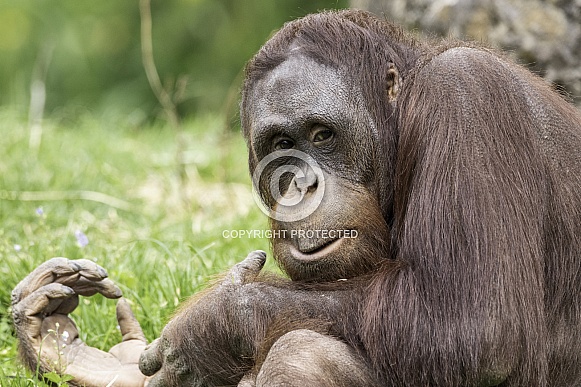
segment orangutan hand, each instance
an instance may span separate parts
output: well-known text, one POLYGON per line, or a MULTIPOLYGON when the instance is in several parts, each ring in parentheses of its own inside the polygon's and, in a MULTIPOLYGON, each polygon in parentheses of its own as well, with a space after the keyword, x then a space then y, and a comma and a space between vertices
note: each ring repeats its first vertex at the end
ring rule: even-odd
MULTIPOLYGON (((218 346, 223 345, 222 340, 228 340, 227 335, 216 333, 221 331, 219 320, 224 318, 221 311, 230 310, 234 315, 243 314, 238 312, 237 300, 244 304, 247 300, 236 292, 245 285, 254 282, 264 265, 266 257, 265 251, 253 251, 241 262, 232 267, 222 281, 197 302, 184 309, 171 320, 164 328, 160 337, 154 341, 142 354, 140 364, 142 372, 150 376, 149 387, 216 385, 231 385, 236 382, 227 378, 222 380, 221 375, 228 375, 227 369, 232 364, 231 360, 225 358, 219 360, 225 368, 223 373, 219 370, 214 369, 210 370, 204 368, 208 360, 215 356, 215 342, 218 346), (207 332, 210 336, 205 336, 203 332, 207 332)), ((234 323, 227 329, 233 329, 238 325, 234 323)), ((243 325, 248 325, 248 320, 244 319, 243 325)), ((239 360, 236 354, 234 362, 239 360)), ((232 335, 237 335, 233 330, 232 335)))
POLYGON ((109 386, 124 387, 143 386, 147 378, 139 371, 138 364, 139 358, 147 343, 140 326, 133 314, 126 300, 120 299, 117 305, 117 318, 122 335, 122 342, 111 348, 108 353, 87 345, 79 337, 77 327, 69 315, 79 304, 79 295, 90 296, 99 293, 108 298, 120 298, 122 294, 120 289, 108 278, 105 270, 90 260, 69 260, 65 258, 54 258, 42 264, 17 285, 12 294, 12 307, 14 324, 19 341, 21 357, 30 370, 42 377, 45 373, 53 371, 62 375, 70 375, 75 378, 68 384, 88 386, 109 386))

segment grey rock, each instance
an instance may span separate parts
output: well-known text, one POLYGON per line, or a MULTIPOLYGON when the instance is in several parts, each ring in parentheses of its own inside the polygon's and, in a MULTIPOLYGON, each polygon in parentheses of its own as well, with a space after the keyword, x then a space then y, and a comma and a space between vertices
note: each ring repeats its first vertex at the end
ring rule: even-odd
POLYGON ((404 25, 409 29, 416 30, 427 36, 448 36, 482 42, 489 46, 495 47, 509 52, 514 59, 554 84, 557 89, 581 107, 581 0, 494 0, 488 1, 466 0, 351 0, 351 7, 364 9, 404 25))

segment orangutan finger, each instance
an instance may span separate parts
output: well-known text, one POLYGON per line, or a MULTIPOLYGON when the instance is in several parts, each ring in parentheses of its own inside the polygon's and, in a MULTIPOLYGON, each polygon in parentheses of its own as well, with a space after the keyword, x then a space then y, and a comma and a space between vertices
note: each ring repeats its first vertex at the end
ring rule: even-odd
POLYGON ((117 302, 116 312, 117 316, 117 320, 121 331, 122 337, 122 341, 133 340, 139 340, 146 343, 147 341, 144 335, 141 327, 139 323, 135 317, 131 308, 129 304, 126 299, 122 298, 117 302))
POLYGON ((88 297, 99 293, 107 298, 116 299, 122 297, 122 291, 112 280, 106 279, 99 281, 91 281, 81 276, 75 283, 68 285, 74 289, 77 294, 88 297))
POLYGON ((75 295, 75 291, 70 287, 60 284, 52 283, 42 287, 31 294, 16 305, 15 304, 14 309, 23 312, 25 315, 30 316, 38 314, 47 314, 53 311, 62 301, 62 300, 75 295))
POLYGON ((62 301, 58 307, 51 313, 55 314, 58 314, 67 315, 71 313, 75 310, 79 303, 79 298, 78 296, 75 296, 61 300, 62 301))
POLYGON ((108 277, 108 274, 106 270, 92 261, 87 259, 81 259, 73 261, 80 267, 79 274, 89 280, 95 281, 99 281, 104 279, 108 277))
POLYGON ((147 376, 151 376, 157 373, 161 368, 163 364, 163 360, 162 351, 160 337, 148 345, 140 357, 139 364, 139 368, 142 373, 147 376))
POLYGON ((44 286, 34 292, 17 304, 13 305, 13 318, 15 327, 19 331, 25 331, 26 335, 33 339, 39 337, 40 333, 40 327, 42 320, 39 316, 51 313, 55 310, 68 298, 76 296, 74 290, 61 284, 52 283, 44 286))
POLYGON ((265 263, 267 253, 259 249, 248 254, 246 258, 241 262, 235 265, 229 272, 227 276, 224 280, 225 284, 231 284, 240 285, 253 282, 260 272, 265 263))
POLYGON ((57 257, 59 258, 53 258, 43 263, 36 268, 15 287, 12 293, 12 304, 18 303, 27 296, 43 286, 54 282, 56 278, 64 276, 74 275, 81 270, 81 266, 74 261, 69 260, 66 258, 57 257))

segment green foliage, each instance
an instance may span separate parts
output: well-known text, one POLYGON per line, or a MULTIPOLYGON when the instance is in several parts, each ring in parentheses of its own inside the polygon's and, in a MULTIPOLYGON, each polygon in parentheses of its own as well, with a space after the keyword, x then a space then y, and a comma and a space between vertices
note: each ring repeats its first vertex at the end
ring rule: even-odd
MULTIPOLYGON (((46 123, 39 152, 31 152, 28 143, 28 128, 12 111, 0 111, 0 223, 0 366, 0 385, 27 386, 35 384, 17 361, 17 344, 13 334, 9 309, 11 289, 40 263, 54 256, 92 259, 107 269, 111 278, 122 287, 149 341, 157 336, 180 302, 207 285, 214 276, 244 258, 249 251, 258 249, 269 250, 268 240, 260 239, 225 239, 223 230, 262 229, 268 228, 266 219, 252 201, 246 158, 246 147, 240 135, 222 129, 223 121, 211 115, 184 123, 186 150, 184 157, 187 180, 185 195, 181 194, 175 154, 175 132, 164 126, 154 126, 138 131, 122 126, 111 129, 110 123, 94 120, 89 116, 76 121, 74 128, 46 123), (74 235, 78 230, 88 237, 88 244, 82 248, 74 235), (86 194, 92 192, 109 195, 96 197, 86 194), (184 195, 188 200, 187 209, 181 199, 184 195)), ((93 346, 107 350, 120 339, 115 318, 115 302, 96 296, 82 299, 79 307, 73 314, 84 340, 93 346)))
MULTIPOLYGON (((109 116, 125 116, 128 122, 138 124, 159 113, 159 107, 149 86, 142 65, 140 46, 140 23, 138 1, 96 1, 58 0, 3 0, 0 6, 0 105, 19 105, 24 111, 29 103, 29 91, 35 69, 47 62, 46 83, 46 105, 48 114, 68 119, 86 110, 109 116)), ((273 31, 281 27, 284 22, 323 8, 341 8, 347 6, 347 0, 280 0, 275 1, 253 0, 183 0, 165 1, 153 0, 152 5, 154 55, 161 79, 165 84, 173 84, 183 75, 189 80, 179 107, 183 115, 194 112, 227 110, 232 108, 228 91, 238 90, 241 72, 245 63, 259 48, 273 31)))
POLYGON ((70 375, 60 375, 53 371, 43 374, 43 377, 47 379, 49 381, 60 387, 63 386, 68 386, 67 382, 72 380, 74 378, 70 375))

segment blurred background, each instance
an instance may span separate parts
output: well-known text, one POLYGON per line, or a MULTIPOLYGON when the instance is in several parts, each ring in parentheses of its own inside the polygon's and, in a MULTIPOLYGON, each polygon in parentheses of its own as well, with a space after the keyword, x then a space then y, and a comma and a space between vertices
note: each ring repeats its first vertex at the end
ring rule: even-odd
MULTIPOLYGON (((354 6, 382 14, 424 34, 469 38, 511 51, 518 60, 558 85, 578 102, 581 87, 581 0, 504 0, 486 1, 464 0, 284 0, 275 1, 253 0, 172 0, 152 2, 153 34, 152 42, 155 62, 162 84, 174 98, 180 117, 210 111, 235 115, 239 87, 244 64, 274 30, 287 21, 318 10, 354 6)), ((142 63, 140 40, 140 18, 138 1, 4 0, 0 4, 0 106, 14 106, 27 115, 33 90, 44 85, 46 96, 44 110, 46 116, 70 120, 82 113, 90 112, 102 117, 111 117, 138 126, 160 115, 159 104, 151 90, 142 63)))
MULTIPOLYGON (((45 83, 46 96, 45 115, 69 120, 87 111, 103 117, 123 118, 133 124, 140 125, 158 114, 158 104, 150 88, 142 63, 140 43, 140 13, 138 1, 100 1, 94 2, 71 0, 3 0, 0 4, 0 105, 12 105, 27 113, 30 102, 32 86, 36 80, 45 83)), ((280 27, 284 22, 323 8, 339 8, 347 6, 347 1, 297 0, 272 1, 254 0, 172 0, 168 1, 152 1, 151 8, 153 23, 153 46, 156 66, 164 87, 172 93, 181 116, 202 112, 229 109, 236 98, 244 64, 276 28, 280 27)))

